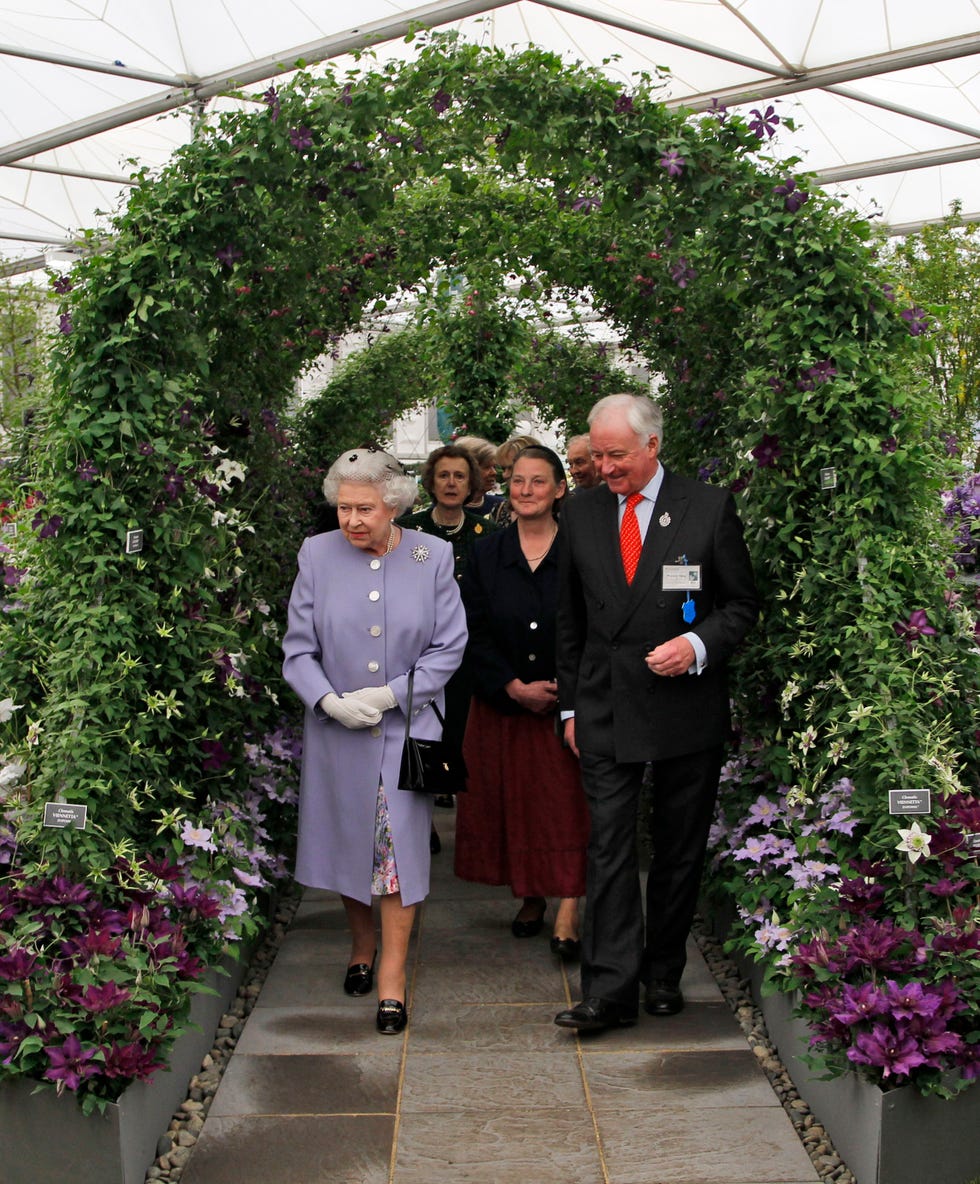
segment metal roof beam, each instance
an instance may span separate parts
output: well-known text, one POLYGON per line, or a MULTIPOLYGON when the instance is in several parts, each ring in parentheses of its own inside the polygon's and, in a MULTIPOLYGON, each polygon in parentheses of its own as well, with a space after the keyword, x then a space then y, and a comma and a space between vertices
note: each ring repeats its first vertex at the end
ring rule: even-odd
POLYGON ((457 0, 448 4, 434 2, 401 14, 398 18, 375 21, 313 42, 250 62, 179 88, 162 92, 12 144, 0 152, 0 165, 16 161, 195 102, 201 102, 224 92, 296 70, 299 62, 311 64, 394 39, 419 27, 445 24, 500 7, 512 0, 457 0))
POLYGON ((119 63, 107 63, 81 59, 18 47, 0 44, 0 55, 16 57, 48 64, 62 66, 170 86, 183 86, 194 80, 189 77, 180 77, 130 69, 119 63))
POLYGON ((568 0, 531 0, 542 6, 582 17, 597 23, 640 34, 665 43, 688 49, 756 70, 768 77, 794 78, 805 72, 786 69, 772 63, 737 54, 723 48, 694 40, 678 34, 641 22, 615 16, 605 12, 599 12, 588 5, 568 0))
POLYGON ((912 48, 874 55, 804 72, 790 80, 761 81, 757 84, 736 86, 668 101, 667 106, 673 109, 684 108, 699 111, 712 107, 715 103, 732 104, 755 102, 811 89, 820 89, 847 82, 980 54, 980 34, 972 34, 912 48))
POLYGON ((869 96, 847 87, 835 86, 827 86, 826 91, 857 102, 908 117, 930 125, 940 127, 961 134, 980 139, 980 127, 964 125, 954 121, 944 119, 923 111, 869 96))
POLYGON ((891 237, 904 236, 919 232, 926 226, 941 225, 963 226, 980 222, 980 211, 967 214, 961 214, 954 220, 947 216, 926 219, 900 224, 888 225, 884 227, 885 233, 891 237))
POLYGON ((76 245, 75 241, 66 239, 62 236, 58 238, 24 232, 20 233, 0 231, 0 239, 30 243, 38 243, 67 248, 71 248, 76 245))
POLYGON ((99 173, 77 169, 31 163, 10 163, 1 167, 90 180, 134 187, 137 183, 132 177, 105 173, 99 173))
POLYGON ((828 184, 931 167, 980 159, 980 143, 952 148, 940 149, 818 170, 812 174, 819 184, 828 184))
POLYGON ((0 279, 37 270, 46 267, 48 262, 44 254, 28 256, 16 261, 0 264, 0 279))

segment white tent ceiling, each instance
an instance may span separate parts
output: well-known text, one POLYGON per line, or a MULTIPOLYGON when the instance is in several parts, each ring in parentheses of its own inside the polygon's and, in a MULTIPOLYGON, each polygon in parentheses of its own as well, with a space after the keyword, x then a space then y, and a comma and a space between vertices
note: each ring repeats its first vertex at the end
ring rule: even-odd
POLYGON ((124 197, 135 164, 158 167, 191 131, 194 114, 223 102, 232 83, 252 87, 305 62, 334 60, 368 45, 385 58, 411 54, 403 39, 412 22, 459 30, 469 39, 506 48, 534 44, 602 68, 628 85, 636 71, 670 70, 664 98, 673 104, 703 109, 715 98, 732 108, 773 104, 780 115, 796 121, 798 132, 778 134, 772 148, 781 155, 802 155, 805 168, 863 213, 899 230, 944 217, 955 199, 968 219, 980 219, 980 0, 772 0, 436 0, 422 6, 400 0, 88 0, 0 0, 0 264, 13 271, 34 266, 84 228, 97 228, 124 197))

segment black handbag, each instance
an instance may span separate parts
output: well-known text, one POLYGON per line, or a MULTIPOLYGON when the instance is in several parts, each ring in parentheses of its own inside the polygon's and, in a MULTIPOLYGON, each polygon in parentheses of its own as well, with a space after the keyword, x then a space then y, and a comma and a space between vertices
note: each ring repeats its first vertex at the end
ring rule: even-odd
MULTIPOLYGON (((466 791, 467 770, 462 754, 456 747, 441 740, 414 738, 409 733, 412 715, 414 667, 409 671, 406 711, 406 734, 402 754, 397 788, 407 791, 437 795, 447 795, 466 791)), ((444 718, 434 702, 432 706, 440 723, 444 726, 444 718)))

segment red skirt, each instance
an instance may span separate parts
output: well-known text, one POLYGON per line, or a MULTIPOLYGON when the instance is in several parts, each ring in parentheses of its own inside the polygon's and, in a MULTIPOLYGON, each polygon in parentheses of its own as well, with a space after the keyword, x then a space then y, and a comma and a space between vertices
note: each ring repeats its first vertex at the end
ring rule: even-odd
POLYGON ((493 885, 508 885, 515 896, 570 897, 584 896, 586 852, 589 829, 588 809, 581 782, 578 760, 555 735, 554 718, 527 713, 502 715, 480 699, 472 699, 463 748, 468 770, 468 792, 458 795, 454 871, 461 879, 493 885))

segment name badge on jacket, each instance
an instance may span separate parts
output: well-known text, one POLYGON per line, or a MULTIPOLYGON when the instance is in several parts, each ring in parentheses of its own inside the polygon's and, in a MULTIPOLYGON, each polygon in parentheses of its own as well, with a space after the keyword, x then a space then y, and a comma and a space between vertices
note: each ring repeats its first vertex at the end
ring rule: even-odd
POLYGON ((664 565, 662 569, 662 591, 693 591, 700 590, 702 585, 700 564, 675 564, 673 565, 664 565))

